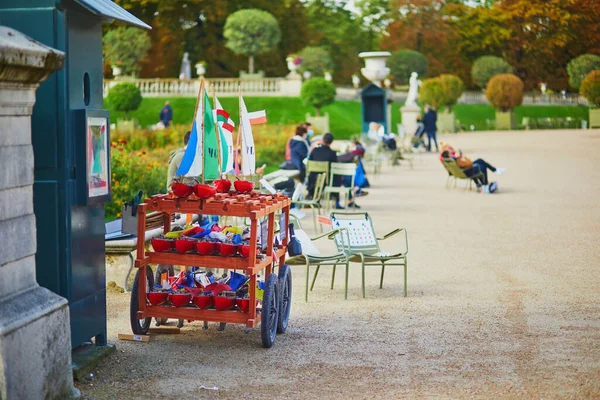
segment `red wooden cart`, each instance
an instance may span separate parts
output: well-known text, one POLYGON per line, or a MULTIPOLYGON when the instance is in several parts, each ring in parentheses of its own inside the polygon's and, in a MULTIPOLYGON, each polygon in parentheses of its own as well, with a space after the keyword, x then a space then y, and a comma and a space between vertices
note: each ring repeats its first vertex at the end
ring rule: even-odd
POLYGON ((143 238, 145 234, 145 220, 146 212, 153 211, 163 212, 163 226, 165 234, 171 230, 171 214, 176 213, 215 215, 246 218, 250 220, 250 253, 248 258, 214 256, 204 256, 192 253, 181 254, 173 252, 146 252, 143 240, 138 240, 135 266, 138 270, 133 285, 130 308, 132 329, 135 334, 147 334, 153 316, 158 319, 172 318, 182 320, 196 320, 244 324, 248 330, 260 324, 263 347, 272 347, 277 333, 284 333, 287 328, 290 310, 292 289, 291 271, 285 263, 286 246, 288 242, 287 233, 278 247, 274 247, 275 221, 276 215, 284 215, 285 223, 281 228, 287 230, 291 200, 287 197, 279 194, 270 195, 253 192, 246 194, 238 194, 231 192, 218 194, 207 200, 202 200, 192 195, 187 198, 177 198, 173 194, 153 196, 138 206, 138 238, 143 238), (207 268, 224 268, 242 271, 250 276, 249 285, 250 308, 246 313, 238 309, 223 311, 213 309, 200 309, 191 304, 179 308, 169 305, 154 306, 149 304, 146 294, 154 283, 154 278, 150 265, 168 265, 195 266, 207 268), (261 219, 267 219, 268 223, 267 245, 264 257, 258 257, 257 250, 258 225, 261 219), (256 305, 257 274, 264 270, 265 286, 261 307, 256 305), (277 265, 279 275, 275 274, 273 270, 277 265), (141 280, 139 276, 147 276, 141 280))

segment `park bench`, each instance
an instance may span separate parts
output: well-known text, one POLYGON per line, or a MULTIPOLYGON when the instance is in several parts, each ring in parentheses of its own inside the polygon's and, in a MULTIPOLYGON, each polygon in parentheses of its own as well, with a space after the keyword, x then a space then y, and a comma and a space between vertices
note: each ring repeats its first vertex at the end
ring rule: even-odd
POLYGON ((456 184, 459 179, 465 179, 469 182, 465 186, 465 190, 471 190, 472 186, 473 178, 478 178, 483 177, 483 173, 479 169, 477 166, 470 167, 475 169, 476 173, 472 176, 468 177, 463 170, 457 165, 456 161, 452 158, 445 158, 441 161, 444 167, 448 173, 448 177, 446 183, 446 188, 449 189, 452 185, 453 180, 456 188, 456 184))

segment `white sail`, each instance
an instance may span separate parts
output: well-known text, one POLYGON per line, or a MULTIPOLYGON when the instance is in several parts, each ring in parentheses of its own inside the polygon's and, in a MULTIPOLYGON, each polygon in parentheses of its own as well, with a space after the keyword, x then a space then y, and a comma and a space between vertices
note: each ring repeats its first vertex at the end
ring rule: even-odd
POLYGON ((242 168, 241 171, 242 175, 247 176, 253 175, 255 171, 256 159, 255 148, 250 120, 248 116, 248 112, 242 96, 240 94, 240 113, 242 137, 241 144, 242 168))

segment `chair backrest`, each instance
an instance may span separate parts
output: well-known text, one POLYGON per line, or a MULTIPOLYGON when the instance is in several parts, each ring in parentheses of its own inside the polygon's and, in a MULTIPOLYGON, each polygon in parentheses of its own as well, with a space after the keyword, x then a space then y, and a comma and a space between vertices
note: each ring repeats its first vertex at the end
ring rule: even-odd
POLYGON ((326 178, 326 173, 322 173, 318 174, 316 179, 315 184, 313 196, 313 201, 317 201, 321 200, 321 198, 325 184, 326 178))
POLYGON ((319 173, 323 173, 328 174, 329 172, 329 168, 330 162, 326 161, 320 161, 308 160, 307 162, 306 169, 306 173, 308 174, 312 172, 319 173))
POLYGON ((330 172, 329 185, 332 186, 334 181, 333 176, 351 176, 351 184, 350 189, 354 187, 354 182, 356 171, 356 163, 331 163, 330 169, 329 174, 330 172))
POLYGON ((345 228, 346 239, 343 239, 340 234, 335 237, 336 246, 340 252, 353 253, 362 253, 368 255, 378 253, 380 250, 371 220, 368 213, 341 213, 331 212, 330 217, 332 224, 332 229, 338 229, 345 228))
POLYGON ((448 171, 450 173, 457 178, 463 179, 467 179, 468 178, 457 164, 455 160, 451 158, 444 158, 443 161, 444 166, 448 171))

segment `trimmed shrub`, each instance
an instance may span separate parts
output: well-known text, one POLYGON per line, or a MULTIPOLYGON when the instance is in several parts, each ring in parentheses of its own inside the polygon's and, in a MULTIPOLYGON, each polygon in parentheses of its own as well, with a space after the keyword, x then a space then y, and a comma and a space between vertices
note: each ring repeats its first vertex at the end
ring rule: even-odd
POLYGON ((443 104, 448 108, 448 111, 451 111, 451 109, 457 102, 460 97, 464 91, 465 86, 462 80, 458 76, 447 74, 443 74, 439 76, 442 87, 444 95, 444 100, 443 104))
POLYGON ((584 54, 570 61, 567 66, 567 71, 569 75, 569 85, 574 89, 579 89, 582 82, 585 77, 591 72, 595 70, 600 70, 600 56, 595 55, 591 54, 584 54))
POLYGON ((439 78, 435 78, 425 79, 421 84, 419 96, 419 100, 431 106, 435 110, 439 110, 445 103, 445 98, 444 87, 441 79, 439 78))
POLYGON ((471 71, 471 75, 474 83, 476 83, 480 88, 485 89, 491 78, 499 74, 513 74, 513 68, 505 61, 501 58, 494 56, 482 56, 474 61, 471 71))
POLYGON ((281 32, 276 18, 270 13, 266 11, 258 9, 243 9, 230 14, 227 18, 223 31, 223 35, 227 41, 225 46, 235 53, 249 56, 249 74, 254 73, 254 56, 268 52, 274 49, 281 39, 281 32))
POLYGON ((486 96, 494 109, 504 112, 510 111, 516 107, 522 104, 524 93, 524 84, 522 80, 513 74, 500 74, 493 77, 488 83, 486 91, 486 96))
POLYGON ((386 63, 390 70, 396 84, 403 85, 408 84, 412 72, 416 72, 421 77, 426 76, 429 66, 427 58, 420 52, 412 50, 400 50, 395 52, 388 58, 386 63))
POLYGON ((332 71, 334 66, 332 59, 327 49, 323 47, 310 46, 303 48, 299 55, 302 60, 302 62, 299 68, 300 72, 309 71, 313 77, 323 77, 326 71, 332 71))
POLYGON ((137 110, 140 105, 142 100, 141 91, 132 83, 122 83, 116 85, 110 89, 106 100, 112 109, 119 111, 124 111, 126 115, 126 119, 129 120, 129 112, 137 110))
POLYGON ((600 70, 596 70, 591 72, 585 77, 581 83, 580 88, 580 94, 586 98, 591 105, 596 107, 600 107, 600 70))
POLYGON ((331 104, 335 101, 336 89, 333 83, 320 77, 310 78, 303 83, 300 96, 303 102, 308 105, 315 107, 316 115, 320 116, 320 109, 325 106, 331 104))

